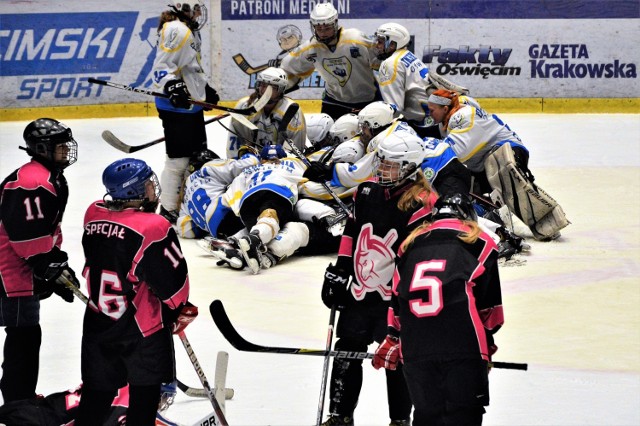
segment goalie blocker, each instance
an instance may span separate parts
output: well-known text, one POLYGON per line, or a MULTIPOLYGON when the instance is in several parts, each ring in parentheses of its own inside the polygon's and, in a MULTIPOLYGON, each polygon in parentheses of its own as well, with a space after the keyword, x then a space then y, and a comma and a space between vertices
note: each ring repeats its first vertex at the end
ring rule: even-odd
POLYGON ((511 144, 505 143, 486 157, 484 164, 487 178, 492 188, 499 192, 505 203, 513 213, 525 222, 537 240, 547 240, 556 238, 559 231, 570 224, 563 210, 556 200, 554 199, 541 188, 528 179, 518 167, 511 144))

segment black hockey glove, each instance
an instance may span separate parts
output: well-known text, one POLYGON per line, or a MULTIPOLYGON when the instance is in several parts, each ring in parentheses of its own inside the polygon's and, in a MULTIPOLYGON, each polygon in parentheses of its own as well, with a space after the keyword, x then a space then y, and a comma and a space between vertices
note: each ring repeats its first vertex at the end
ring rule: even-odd
POLYGON ((170 101, 174 107, 179 108, 189 109, 191 105, 189 101, 190 95, 186 85, 184 81, 180 79, 168 81, 165 85, 165 91, 169 96, 170 101))
POLYGON ((74 272, 70 267, 66 267, 62 273, 52 285, 54 293, 62 298, 65 302, 72 303, 74 300, 74 294, 72 290, 66 286, 66 282, 70 283, 77 288, 80 288, 80 283, 76 277, 74 272))
POLYGON ((220 98, 216 90, 211 87, 207 84, 205 87, 206 98, 205 100, 207 103, 216 104, 220 101, 220 98))
POLYGON ((330 308, 335 305, 337 310, 341 310, 344 309, 349 299, 348 285, 350 276, 346 271, 330 263, 325 272, 323 285, 321 295, 323 303, 330 308))
POLYGON ((304 172, 303 177, 315 182, 325 182, 331 180, 333 176, 333 166, 327 165, 323 163, 316 161, 311 161, 308 167, 304 172))
POLYGON ((34 277, 39 280, 50 282, 52 282, 59 277, 62 272, 68 265, 68 257, 66 253, 55 246, 51 251, 33 256, 27 260, 32 269, 34 277))

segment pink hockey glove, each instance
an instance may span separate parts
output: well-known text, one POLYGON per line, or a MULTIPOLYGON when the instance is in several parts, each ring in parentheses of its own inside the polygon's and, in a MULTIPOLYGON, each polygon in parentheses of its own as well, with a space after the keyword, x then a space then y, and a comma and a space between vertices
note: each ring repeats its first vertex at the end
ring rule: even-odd
POLYGON ((398 362, 401 360, 401 352, 399 339, 391 335, 387 335, 385 339, 376 350, 372 362, 375 369, 383 368, 391 370, 396 370, 398 362))

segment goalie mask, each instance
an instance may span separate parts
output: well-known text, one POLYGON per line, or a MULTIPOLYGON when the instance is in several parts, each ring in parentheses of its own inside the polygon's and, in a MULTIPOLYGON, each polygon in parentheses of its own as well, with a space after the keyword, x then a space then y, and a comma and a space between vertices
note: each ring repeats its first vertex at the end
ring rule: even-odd
POLYGON ((410 43, 410 35, 407 29, 402 25, 395 23, 387 23, 380 26, 374 35, 374 37, 377 43, 376 47, 378 51, 378 59, 384 60, 392 55, 395 51, 405 47, 410 43))
POLYGON ((129 158, 125 158, 114 162, 105 168, 102 176, 102 180, 107 192, 104 197, 105 202, 112 207, 121 208, 124 203, 132 201, 140 201, 144 211, 154 211, 157 206, 161 191, 160 185, 156 175, 150 167, 142 160, 129 158))
POLYGON ((382 186, 389 187, 397 186, 406 180, 415 178, 426 155, 426 149, 421 139, 414 134, 403 131, 396 131, 383 139, 378 146, 373 163, 374 174, 377 179, 377 183, 382 186))
POLYGON ((40 118, 27 125, 23 133, 23 138, 27 145, 26 150, 28 154, 41 160, 45 163, 52 165, 59 169, 63 169, 77 161, 77 143, 73 137, 71 129, 57 120, 49 118, 40 118))
POLYGON ((460 194, 442 195, 436 202, 432 211, 432 221, 443 219, 452 218, 462 220, 477 221, 477 214, 471 200, 468 196, 460 194))
POLYGON ((189 23, 189 27, 194 31, 197 31, 203 28, 208 19, 208 11, 205 5, 199 0, 188 0, 184 1, 172 1, 171 9, 189 23))
POLYGON ((338 23, 338 13, 334 6, 330 3, 317 3, 310 14, 310 18, 311 32, 319 42, 327 44, 334 40, 337 37, 339 28, 338 23), (318 34, 319 30, 322 34, 318 34))

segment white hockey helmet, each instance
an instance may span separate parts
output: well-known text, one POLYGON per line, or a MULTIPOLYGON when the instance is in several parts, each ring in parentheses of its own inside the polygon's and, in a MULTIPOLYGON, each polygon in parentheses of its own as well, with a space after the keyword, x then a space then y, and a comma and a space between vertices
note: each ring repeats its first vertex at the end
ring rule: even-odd
POLYGON ((354 163, 364 156, 364 147, 362 143, 358 140, 348 140, 341 143, 334 149, 331 160, 335 163, 341 162, 348 163, 354 163))
POLYGON ((338 24, 338 13, 332 3, 317 3, 310 14, 310 22, 312 34, 315 36, 318 41, 325 43, 329 42, 337 35, 339 27, 338 24), (333 35, 329 37, 319 37, 315 27, 319 25, 327 26, 332 25, 334 29, 333 35))
POLYGON ((290 24, 280 27, 277 32, 277 40, 279 45, 283 50, 288 51, 293 49, 301 44, 303 37, 301 30, 295 25, 290 24))
POLYGON ((171 5, 170 5, 175 12, 182 15, 191 21, 190 29, 197 31, 204 27, 208 19, 208 11, 204 3, 200 0, 172 0, 171 5))
POLYGON ((288 78, 286 72, 280 68, 269 67, 257 74, 256 80, 256 89, 261 84, 266 84, 274 86, 278 91, 279 93, 283 94, 287 86, 288 82, 288 78))
POLYGON ((390 47, 391 42, 396 42, 395 50, 405 47, 410 43, 410 35, 408 30, 403 26, 397 23, 384 23, 379 27, 374 35, 376 39, 384 38, 384 45, 385 53, 390 47))
POLYGON ((325 142, 333 125, 334 121, 332 117, 325 113, 305 114, 306 128, 307 136, 312 145, 320 147, 326 145, 325 142))
POLYGON ((379 142, 375 156, 373 167, 378 184, 385 186, 394 186, 402 182, 407 179, 412 178, 417 174, 426 155, 426 149, 421 138, 412 133, 403 131, 395 131, 379 142))
POLYGON ((329 132, 333 145, 337 145, 354 137, 358 134, 359 127, 358 120, 358 116, 351 113, 341 115, 330 128, 329 132))
POLYGON ((374 130, 388 126, 389 124, 393 122, 395 110, 391 105, 382 101, 377 101, 369 104, 360 111, 358 115, 358 124, 361 131, 363 126, 366 126, 372 130, 374 130))

